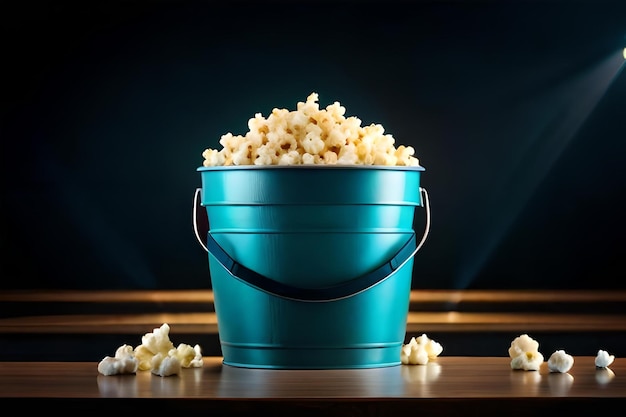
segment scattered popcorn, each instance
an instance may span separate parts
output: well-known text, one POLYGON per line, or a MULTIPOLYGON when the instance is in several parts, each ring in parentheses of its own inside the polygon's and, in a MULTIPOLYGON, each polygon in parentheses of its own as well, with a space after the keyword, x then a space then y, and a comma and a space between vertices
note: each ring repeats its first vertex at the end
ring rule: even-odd
POLYGON ((177 348, 175 354, 180 361, 183 368, 198 367, 203 367, 202 357, 201 347, 197 344, 193 347, 187 344, 181 343, 177 348))
POLYGON ((175 349, 174 349, 167 354, 160 352, 153 356, 150 361, 152 373, 163 377, 175 375, 179 374, 182 368, 180 359, 176 356, 175 349))
POLYGON ((533 371, 539 370, 540 367, 544 360, 543 355, 538 351, 539 346, 538 342, 526 334, 522 334, 512 341, 508 351, 509 355, 512 359, 510 364, 512 369, 520 370, 533 371))
POLYGON ((138 370, 151 370, 153 374, 164 376, 177 375, 182 368, 203 367, 202 352, 200 347, 197 343, 194 347, 185 343, 181 343, 175 348, 169 337, 170 327, 166 322, 158 328, 153 329, 153 332, 147 333, 142 337, 142 343, 134 348, 128 345, 123 345, 117 349, 115 358, 106 357, 98 364, 98 370, 101 374, 110 375, 125 373, 134 373, 138 370))
POLYGON ((426 334, 422 334, 419 338, 412 337, 408 344, 403 344, 401 351, 401 363, 407 365, 426 365, 430 360, 434 360, 443 350, 442 345, 435 341, 429 338, 426 334))
POLYGON ((599 350, 595 359, 595 366, 598 368, 606 368, 610 366, 613 362, 615 358, 614 355, 610 355, 607 351, 601 350, 599 350))
POLYGON ((174 346, 169 337, 170 326, 165 322, 160 328, 155 328, 152 333, 146 333, 142 338, 142 344, 135 348, 135 354, 139 360, 139 370, 150 370, 152 367, 151 361, 154 356, 159 353, 167 354, 174 346))
POLYGON ((526 334, 522 334, 513 340, 508 351, 510 357, 514 358, 518 356, 523 353, 530 351, 537 351, 539 346, 538 342, 526 334))
POLYGON ((552 354, 548 360, 547 364, 550 372, 567 373, 572 367, 574 362, 574 358, 563 350, 557 350, 552 354))
POLYGON ((511 368, 517 370, 534 371, 538 371, 544 359, 542 354, 538 351, 528 351, 517 356, 512 359, 511 364, 511 368))
POLYGON ((133 374, 137 371, 139 362, 134 355, 132 346, 128 345, 122 345, 117 349, 114 357, 105 356, 98 365, 98 372, 106 376, 121 374, 133 374))
MULTIPOLYGON (((423 346, 416 344, 411 343, 403 345, 401 352, 401 363, 407 365, 424 365, 428 363, 429 359, 426 350, 423 346)), ((413 342, 414 338, 410 341, 413 342)))
POLYGON ((324 109, 319 108, 317 93, 311 93, 304 102, 297 103, 297 110, 292 111, 274 108, 267 119, 258 113, 248 121, 249 131, 244 135, 223 134, 220 140, 221 150, 206 148, 202 154, 204 167, 242 165, 303 165, 316 164, 410 166, 419 166, 419 160, 414 156, 415 150, 410 146, 394 146, 395 140, 392 135, 386 134, 384 129, 379 123, 361 127, 361 120, 353 116, 345 117, 346 110, 339 102, 335 102, 324 109))

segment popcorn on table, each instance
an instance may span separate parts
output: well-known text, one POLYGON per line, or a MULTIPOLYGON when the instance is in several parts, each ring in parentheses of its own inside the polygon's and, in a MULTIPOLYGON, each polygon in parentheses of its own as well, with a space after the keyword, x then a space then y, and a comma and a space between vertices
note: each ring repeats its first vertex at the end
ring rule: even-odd
POLYGON ((543 355, 538 351, 539 346, 538 342, 526 334, 522 334, 512 341, 508 351, 509 355, 512 359, 510 365, 512 369, 530 371, 538 371, 544 360, 543 355))
POLYGON ((610 355, 607 351, 603 350, 599 350, 595 359, 595 366, 598 368, 606 368, 610 366, 613 362, 615 358, 615 356, 614 355, 610 355))
POLYGON ((401 145, 396 148, 394 136, 386 133, 382 125, 376 124, 361 126, 361 120, 354 116, 345 117, 346 109, 339 102, 335 102, 324 109, 319 108, 317 93, 311 93, 304 102, 298 102, 296 111, 274 108, 266 119, 260 112, 248 121, 249 131, 243 135, 223 134, 220 139, 221 149, 206 148, 202 154, 204 159, 203 166, 282 165, 369 165, 396 166, 419 166, 419 161, 414 155, 414 147, 401 145))
POLYGON ((435 341, 429 338, 426 334, 423 334, 417 338, 412 337, 408 343, 403 345, 401 351, 401 363, 407 365, 425 365, 431 360, 433 360, 440 355, 443 350, 442 345, 435 341))
POLYGON ((182 367, 180 361, 175 355, 164 354, 160 352, 153 356, 150 362, 151 366, 150 370, 153 374, 161 376, 167 376, 176 375, 180 373, 182 367))
POLYGON ((124 345, 118 348, 114 358, 106 356, 98 365, 98 371, 104 375, 110 375, 134 373, 139 370, 141 371, 150 370, 153 374, 161 376, 169 376, 179 374, 182 368, 203 367, 201 347, 197 344, 193 347, 182 342, 176 348, 169 338, 170 326, 165 322, 160 328, 156 328, 150 333, 146 333, 142 338, 142 343, 135 348, 129 345, 124 345))
POLYGON ((550 372, 567 373, 572 367, 574 363, 574 358, 563 350, 557 350, 552 354, 548 360, 547 364, 550 372))
POLYGON ((133 374, 137 371, 139 363, 138 359, 133 355, 133 347, 125 344, 117 348, 114 358, 106 355, 98 365, 98 372, 104 375, 129 374, 133 374))

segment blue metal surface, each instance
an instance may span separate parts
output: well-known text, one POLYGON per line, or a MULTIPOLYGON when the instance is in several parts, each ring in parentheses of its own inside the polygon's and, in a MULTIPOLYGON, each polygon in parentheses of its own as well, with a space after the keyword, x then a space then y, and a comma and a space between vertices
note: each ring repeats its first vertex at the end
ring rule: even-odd
MULTIPOLYGON (((394 258, 414 235, 413 222, 415 208, 421 205, 419 187, 421 168, 355 167, 237 167, 199 168, 202 180, 201 204, 207 209, 211 235, 232 260, 268 279, 287 286, 314 290, 341 285, 369 273, 394 258)), ((367 368, 400 365, 400 348, 404 340, 413 266, 412 256, 388 276, 366 289, 336 300, 303 301, 277 295, 240 280, 209 252, 209 267, 224 363, 232 366, 281 369, 367 368)))

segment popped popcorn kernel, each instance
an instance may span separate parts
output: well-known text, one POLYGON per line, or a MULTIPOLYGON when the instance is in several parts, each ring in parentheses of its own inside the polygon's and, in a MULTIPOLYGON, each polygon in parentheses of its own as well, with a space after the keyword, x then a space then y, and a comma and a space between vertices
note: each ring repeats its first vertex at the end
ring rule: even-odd
POLYGON ((386 132, 382 125, 373 123, 367 126, 361 126, 361 120, 353 116, 346 117, 346 108, 336 101, 325 108, 320 108, 318 93, 311 93, 304 102, 298 102, 294 111, 274 108, 266 119, 261 113, 256 113, 248 122, 249 131, 243 135, 235 135, 229 132, 221 136, 220 141, 221 149, 205 149, 202 154, 204 167, 242 165, 308 165, 312 164, 327 165, 374 165, 397 166, 420 166, 413 147, 401 145, 396 149, 394 137, 386 132))
POLYGON ((607 368, 614 362, 615 356, 608 353, 607 351, 603 350, 599 350, 595 359, 595 366, 598 368, 607 368))
POLYGON ((563 350, 556 350, 549 358, 547 364, 550 372, 561 373, 567 373, 572 367, 574 363, 574 358, 563 350))
POLYGON ((408 343, 403 345, 401 351, 401 363, 407 365, 424 365, 433 360, 442 353, 443 349, 442 345, 435 341, 429 338, 426 334, 423 334, 417 338, 412 337, 408 343))
POLYGON ((169 337, 170 326, 166 323, 163 323, 160 328, 156 328, 150 333, 146 333, 142 338, 142 343, 135 348, 135 353, 140 362, 138 367, 142 370, 148 370, 152 368, 151 359, 159 353, 167 354, 174 346, 169 337))
POLYGON ((174 352, 169 352, 165 355, 163 352, 159 352, 151 358, 151 365, 150 369, 152 374, 164 377, 180 374, 182 368, 180 359, 176 355, 174 352))
POLYGON ((122 374, 133 374, 137 372, 139 361, 134 355, 132 346, 128 345, 123 345, 118 347, 114 357, 106 356, 98 363, 98 372, 106 376, 122 374))
POLYGON ((538 342, 526 334, 522 334, 513 340, 508 351, 510 357, 514 358, 525 352, 532 351, 537 351, 539 346, 538 342))
POLYGON ((200 346, 197 344, 193 347, 190 345, 181 342, 175 350, 173 350, 173 355, 177 357, 181 363, 182 368, 198 367, 202 367, 202 355, 200 346))
POLYGON ((518 370, 535 371, 539 369, 544 360, 543 355, 538 351, 539 343, 535 340, 526 334, 522 334, 512 341, 508 351, 510 359, 512 358, 510 365, 512 369, 518 370))
POLYGON ((538 371, 540 367, 544 360, 543 355, 538 351, 527 351, 515 357, 511 361, 511 368, 515 370, 538 371))

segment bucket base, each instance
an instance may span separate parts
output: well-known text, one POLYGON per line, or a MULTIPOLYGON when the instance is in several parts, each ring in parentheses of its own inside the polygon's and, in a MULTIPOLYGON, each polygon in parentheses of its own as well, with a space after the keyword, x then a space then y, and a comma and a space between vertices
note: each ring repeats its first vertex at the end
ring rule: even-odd
POLYGON ((246 368, 275 369, 359 369, 388 367, 400 365, 401 343, 395 343, 384 346, 347 347, 335 348, 305 347, 289 348, 254 346, 238 346, 222 343, 223 364, 235 367, 246 368))

